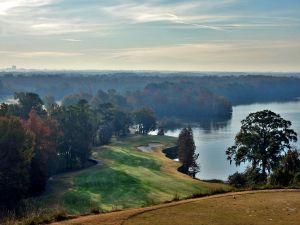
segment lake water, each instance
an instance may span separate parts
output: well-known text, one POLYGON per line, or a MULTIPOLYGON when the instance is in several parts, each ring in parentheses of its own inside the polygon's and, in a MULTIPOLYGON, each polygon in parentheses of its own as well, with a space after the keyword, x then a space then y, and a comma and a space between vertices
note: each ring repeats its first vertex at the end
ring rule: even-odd
MULTIPOLYGON (((300 100, 295 102, 277 103, 254 104, 237 106, 233 107, 233 112, 231 120, 217 123, 211 123, 209 126, 200 124, 197 126, 193 126, 194 138, 196 146, 196 150, 199 155, 198 163, 200 164, 201 170, 197 175, 198 178, 203 179, 218 179, 227 180, 228 176, 229 175, 237 171, 242 171, 245 169, 245 165, 241 166, 237 168, 234 164, 232 166, 226 159, 225 150, 234 144, 234 137, 239 130, 241 125, 240 121, 245 118, 250 113, 266 109, 270 110, 281 115, 285 119, 292 121, 292 128, 298 133, 298 137, 300 140, 300 100)), ((178 137, 180 129, 172 131, 167 131, 166 135, 178 137)), ((300 150, 300 141, 293 143, 300 150)))

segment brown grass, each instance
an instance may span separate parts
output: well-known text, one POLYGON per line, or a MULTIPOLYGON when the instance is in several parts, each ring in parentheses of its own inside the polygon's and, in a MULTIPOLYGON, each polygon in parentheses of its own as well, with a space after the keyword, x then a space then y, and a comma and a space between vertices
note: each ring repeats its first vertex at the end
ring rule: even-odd
POLYGON ((187 200, 143 208, 134 209, 98 215, 82 217, 75 219, 58 223, 54 223, 54 225, 119 225, 145 225, 149 224, 154 225, 203 225, 207 224, 212 225, 253 225, 277 224, 288 225, 299 225, 300 211, 300 190, 269 190, 267 191, 253 191, 223 194, 201 198, 187 200))

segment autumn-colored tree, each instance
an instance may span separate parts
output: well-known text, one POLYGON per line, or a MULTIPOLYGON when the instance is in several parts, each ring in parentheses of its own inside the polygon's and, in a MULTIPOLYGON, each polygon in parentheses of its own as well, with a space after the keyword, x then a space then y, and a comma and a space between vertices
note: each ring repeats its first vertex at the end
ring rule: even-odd
POLYGON ((11 117, 0 117, 0 207, 11 208, 15 206, 18 201, 23 197, 27 195, 28 190, 30 186, 30 166, 33 155, 35 143, 34 142, 34 134, 27 128, 24 125, 19 118, 11 117))
POLYGON ((52 133, 50 129, 33 108, 29 113, 29 117, 26 122, 26 126, 35 134, 35 140, 36 144, 34 150, 34 155, 31 164, 31 172, 30 176, 31 184, 30 192, 34 195, 39 193, 44 190, 48 176, 48 168, 49 162, 48 164, 49 157, 55 153, 55 143, 52 138, 52 133))
POLYGON ((193 132, 191 128, 187 128, 183 128, 180 133, 178 139, 178 157, 180 161, 183 165, 182 166, 182 171, 190 174, 194 177, 195 177, 196 173, 200 171, 199 166, 197 163, 197 159, 200 155, 195 153, 195 149, 196 149, 193 137, 193 132))

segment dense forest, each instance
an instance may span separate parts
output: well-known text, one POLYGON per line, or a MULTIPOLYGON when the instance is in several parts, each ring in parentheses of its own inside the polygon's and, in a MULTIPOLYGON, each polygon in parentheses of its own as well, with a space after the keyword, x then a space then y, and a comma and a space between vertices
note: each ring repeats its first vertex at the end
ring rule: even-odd
POLYGON ((141 134, 146 134, 150 131, 156 129, 156 119, 153 111, 147 108, 141 108, 131 111, 123 109, 109 102, 94 102, 93 109, 86 100, 82 99, 75 103, 61 106, 55 103, 45 104, 38 94, 27 92, 17 92, 14 97, 19 101, 15 104, 8 104, 2 103, 0 106, 0 175, 0 192, 6 194, 0 196, 0 217, 2 208, 15 208, 20 199, 40 194, 44 190, 47 180, 51 175, 67 171, 71 171, 87 167, 91 163, 89 159, 91 152, 92 146, 101 146, 110 142, 111 136, 119 137, 128 135, 131 127, 136 127, 135 132, 141 134))
POLYGON ((299 88, 300 80, 299 75, 288 76, 254 75, 235 76, 231 75, 216 76, 206 76, 199 74, 188 74, 184 73, 166 74, 157 72, 149 73, 138 72, 102 73, 90 75, 88 73, 72 72, 34 72, 29 72, 25 73, 19 72, 0 72, 0 95, 13 95, 13 93, 23 91, 38 93, 41 97, 50 95, 55 97, 56 100, 61 100, 65 95, 73 93, 84 92, 94 94, 100 89, 105 90, 114 89, 123 94, 129 91, 143 90, 147 84, 154 83, 161 83, 170 81, 176 83, 188 82, 197 87, 202 87, 216 94, 229 98, 233 105, 237 104, 261 101, 271 101, 291 99, 299 96, 299 88))
POLYGON ((142 106, 152 108, 156 115, 161 118, 168 117, 175 117, 183 119, 187 118, 197 120, 212 118, 220 118, 229 119, 232 109, 232 105, 245 104, 257 102, 285 101, 294 100, 300 96, 300 78, 296 76, 247 75, 239 76, 228 75, 218 76, 206 76, 199 74, 190 74, 180 73, 170 74, 155 72, 150 73, 136 72, 102 73, 66 72, 0 72, 0 100, 12 96, 16 92, 33 92, 39 94, 46 104, 50 102, 62 102, 66 106, 76 103, 79 99, 84 99, 88 101, 92 108, 94 104, 111 102, 121 108, 133 110, 142 106))
POLYGON ((189 82, 174 83, 168 82, 157 84, 154 83, 147 85, 143 91, 138 91, 127 94, 128 102, 136 108, 140 106, 149 107, 153 109, 159 117, 171 117, 195 119, 199 118, 216 117, 229 117, 232 110, 231 102, 226 98, 215 94, 203 87, 198 87, 189 82))

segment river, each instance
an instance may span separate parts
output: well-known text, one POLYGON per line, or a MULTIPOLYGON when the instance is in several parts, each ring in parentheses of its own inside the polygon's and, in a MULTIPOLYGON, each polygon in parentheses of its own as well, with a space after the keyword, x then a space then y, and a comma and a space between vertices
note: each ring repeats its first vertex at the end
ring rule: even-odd
MULTIPOLYGON (((206 124, 205 125, 201 124, 192 127, 194 135, 194 139, 197 153, 199 153, 198 163, 200 164, 201 170, 197 175, 198 178, 203 179, 216 179, 227 180, 228 176, 229 175, 237 171, 243 171, 245 168, 245 164, 237 168, 234 164, 230 165, 229 161, 226 160, 225 150, 234 144, 234 137, 239 130, 241 125, 240 121, 245 118, 250 113, 266 109, 270 110, 281 115, 285 119, 292 121, 292 128, 297 132, 300 140, 300 99, 299 101, 280 103, 270 103, 256 104, 242 105, 233 107, 232 119, 223 122, 206 124)), ((180 129, 171 131, 167 131, 166 135, 178 137, 180 129)), ((300 150, 300 141, 293 143, 300 150)))

